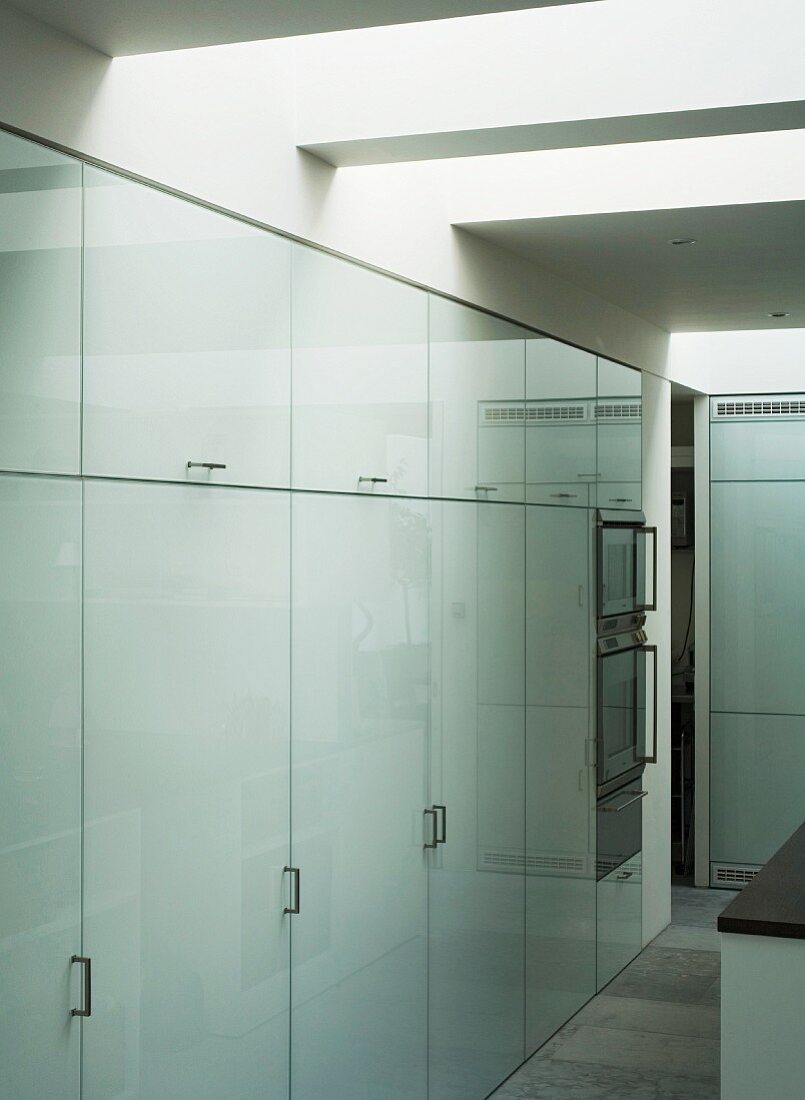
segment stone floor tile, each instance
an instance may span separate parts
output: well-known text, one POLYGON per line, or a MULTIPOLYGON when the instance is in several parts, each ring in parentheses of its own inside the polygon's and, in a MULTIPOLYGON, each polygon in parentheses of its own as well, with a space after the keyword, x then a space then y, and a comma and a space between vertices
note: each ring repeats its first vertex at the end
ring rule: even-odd
POLYGON ((603 994, 595 998, 574 1017, 574 1024, 675 1035, 688 1036, 709 1039, 718 1039, 720 1032, 720 1013, 717 1006, 709 1004, 690 1004, 614 996, 603 994))
POLYGON ((610 1065, 564 1062, 551 1059, 532 1059, 527 1075, 524 1067, 504 1084, 493 1096, 493 1100, 719 1100, 719 1083, 711 1078, 698 1079, 616 1067, 610 1065))

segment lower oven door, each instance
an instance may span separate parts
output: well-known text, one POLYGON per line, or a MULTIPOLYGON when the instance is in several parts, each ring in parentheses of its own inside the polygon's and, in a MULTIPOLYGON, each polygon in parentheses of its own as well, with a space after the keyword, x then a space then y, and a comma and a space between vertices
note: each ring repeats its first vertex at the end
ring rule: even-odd
POLYGON ((601 795, 603 787, 609 789, 617 778, 643 765, 656 762, 657 712, 656 688, 657 684, 656 647, 646 645, 643 630, 636 630, 625 634, 602 637, 598 643, 597 680, 597 785, 601 795), (647 663, 650 656, 653 662, 653 679, 649 684, 647 663))
POLYGON ((629 783, 626 787, 620 788, 605 798, 599 800, 597 806, 597 844, 596 877, 601 880, 642 849, 642 803, 648 792, 635 783, 629 783))

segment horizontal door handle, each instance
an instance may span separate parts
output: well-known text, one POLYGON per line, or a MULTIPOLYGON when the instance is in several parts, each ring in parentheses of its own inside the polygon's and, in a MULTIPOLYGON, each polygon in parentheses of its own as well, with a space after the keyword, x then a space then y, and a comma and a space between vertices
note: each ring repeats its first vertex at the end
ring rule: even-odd
POLYGON ((210 462, 199 462, 187 461, 187 469, 196 468, 205 468, 209 470, 222 469, 226 469, 226 464, 210 462))
POLYGON ((634 795, 630 800, 616 807, 608 804, 604 806, 599 806, 599 812, 606 813, 617 813, 621 812, 636 802, 647 796, 648 792, 644 790, 639 791, 628 791, 623 793, 634 795))
POLYGON ((633 502, 633 498, 609 498, 609 501, 612 502, 622 503, 633 502))
POLYGON ((82 964, 84 968, 83 995, 82 999, 83 1005, 81 1009, 72 1008, 70 1015, 77 1017, 87 1017, 91 1016, 91 996, 92 992, 91 977, 91 958, 85 956, 73 955, 70 960, 71 964, 78 962, 82 964))
POLYGON ((551 498, 564 499, 577 498, 579 494, 563 493, 554 493, 550 494, 551 498))
POLYGON ((498 491, 498 487, 489 485, 477 485, 473 487, 475 492, 494 492, 498 491))
POLYGON ((293 877, 293 901, 291 906, 284 907, 283 914, 300 914, 300 868, 285 865, 283 869, 284 873, 290 873, 293 877))
POLYGON ((388 482, 388 477, 376 477, 360 476, 358 479, 358 483, 384 484, 388 482))

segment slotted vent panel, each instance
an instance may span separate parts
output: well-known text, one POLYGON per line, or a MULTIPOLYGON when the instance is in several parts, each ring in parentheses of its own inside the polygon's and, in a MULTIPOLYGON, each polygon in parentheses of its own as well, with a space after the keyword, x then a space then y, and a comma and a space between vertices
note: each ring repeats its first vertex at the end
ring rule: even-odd
POLYGON ((751 397, 739 399, 714 399, 712 403, 712 419, 741 418, 764 419, 778 417, 805 417, 805 397, 793 395, 777 397, 751 397))
POLYGON ((615 402, 596 404, 595 409, 595 415, 596 421, 640 421, 642 414, 642 406, 640 401, 634 402, 615 402))
POLYGON ((758 866, 723 864, 711 864, 711 885, 727 887, 735 889, 741 888, 754 879, 762 869, 758 866))
POLYGON ((571 855, 561 856, 537 853, 526 853, 501 850, 487 850, 480 851, 480 862, 482 869, 538 872, 543 871, 573 876, 583 874, 586 868, 586 858, 582 855, 571 855))
POLYGON ((584 403, 542 403, 530 402, 525 404, 521 403, 487 403, 480 406, 479 424, 488 427, 498 426, 550 424, 587 421, 587 409, 584 403))

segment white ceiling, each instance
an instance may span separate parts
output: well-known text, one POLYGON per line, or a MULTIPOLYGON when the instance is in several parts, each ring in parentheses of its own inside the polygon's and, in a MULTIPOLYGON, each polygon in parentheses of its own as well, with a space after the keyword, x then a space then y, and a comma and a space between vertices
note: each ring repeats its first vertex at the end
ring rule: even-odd
POLYGON ((111 56, 119 56, 386 25, 580 3, 587 0, 397 0, 65 0, 8 0, 7 5, 41 20, 111 56))
POLYGON ((464 224, 460 227, 532 260, 536 264, 671 332, 687 331, 805 327, 805 201, 780 202, 596 214, 464 224), (672 246, 667 242, 674 237, 695 237, 697 244, 690 246, 672 246), (780 321, 766 316, 771 311, 789 311, 790 316, 780 321))

